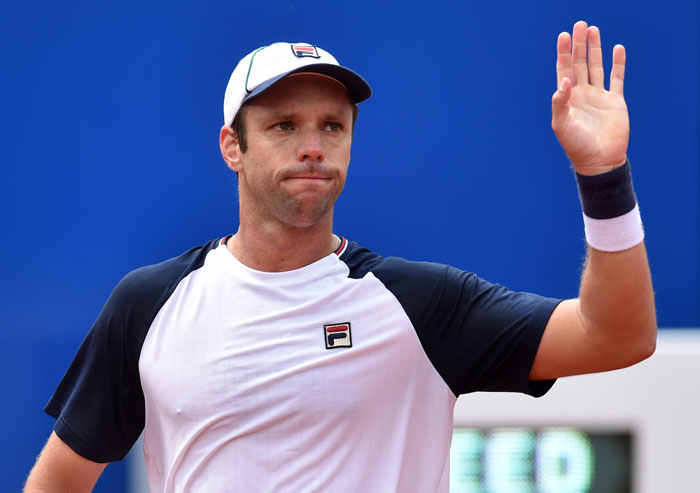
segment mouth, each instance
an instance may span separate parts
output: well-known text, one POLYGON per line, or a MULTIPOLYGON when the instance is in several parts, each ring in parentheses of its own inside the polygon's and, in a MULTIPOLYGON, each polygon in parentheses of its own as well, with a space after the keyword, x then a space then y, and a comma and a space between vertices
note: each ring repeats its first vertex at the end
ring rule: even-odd
POLYGON ((327 181, 331 179, 330 177, 315 175, 301 175, 297 176, 290 176, 285 178, 285 180, 303 181, 316 182, 327 181))

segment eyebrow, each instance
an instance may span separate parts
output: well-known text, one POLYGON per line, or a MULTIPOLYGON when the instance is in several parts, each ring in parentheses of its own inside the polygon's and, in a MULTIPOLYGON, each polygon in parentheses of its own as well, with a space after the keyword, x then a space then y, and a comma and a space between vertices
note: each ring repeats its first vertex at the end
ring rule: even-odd
MULTIPOLYGON (((297 114, 292 112, 277 112, 273 110, 265 116, 270 119, 282 121, 289 120, 294 120, 297 114)), ((323 120, 341 121, 344 117, 342 112, 333 112, 326 113, 323 120)))

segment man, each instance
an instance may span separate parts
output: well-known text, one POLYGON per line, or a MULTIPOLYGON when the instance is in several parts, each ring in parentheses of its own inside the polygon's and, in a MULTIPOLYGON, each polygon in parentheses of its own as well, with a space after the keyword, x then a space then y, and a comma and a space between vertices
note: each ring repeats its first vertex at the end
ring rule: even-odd
POLYGON ((370 96, 369 87, 360 76, 342 67, 326 52, 312 45, 277 43, 245 56, 231 76, 224 103, 225 123, 220 135, 222 157, 239 178, 240 225, 237 233, 186 252, 177 258, 132 272, 118 284, 46 409, 58 422, 26 484, 26 491, 88 491, 109 461, 122 459, 145 426, 144 451, 152 491, 448 491, 452 410, 458 394, 481 390, 519 391, 540 397, 557 377, 616 369, 639 362, 654 352, 656 327, 653 296, 640 219, 626 157, 629 124, 623 94, 625 48, 615 46, 609 92, 604 89, 599 30, 578 21, 571 36, 562 32, 557 43, 557 89, 552 100, 552 126, 577 173, 589 250, 579 298, 561 301, 508 290, 451 267, 382 257, 332 233, 333 206, 345 183, 357 104, 370 96))

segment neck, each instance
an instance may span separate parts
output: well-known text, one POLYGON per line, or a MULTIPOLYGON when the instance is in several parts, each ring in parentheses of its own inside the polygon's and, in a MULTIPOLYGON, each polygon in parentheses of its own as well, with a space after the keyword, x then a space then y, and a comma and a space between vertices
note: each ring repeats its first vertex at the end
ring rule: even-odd
POLYGON ((234 256, 245 265, 256 270, 268 272, 279 272, 297 269, 310 264, 328 255, 337 249, 340 243, 340 239, 332 233, 332 216, 329 220, 313 226, 303 228, 290 226, 278 225, 269 228, 258 224, 247 224, 242 220, 237 233, 227 242, 227 247, 234 256))

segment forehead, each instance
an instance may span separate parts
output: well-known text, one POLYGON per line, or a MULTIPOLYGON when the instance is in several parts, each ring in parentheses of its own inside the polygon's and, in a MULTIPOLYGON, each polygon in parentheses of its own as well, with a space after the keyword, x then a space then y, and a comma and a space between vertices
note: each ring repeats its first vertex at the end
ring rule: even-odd
POLYGON ((250 107, 271 111, 297 111, 303 109, 323 109, 334 112, 341 112, 345 110, 352 112, 352 105, 346 89, 341 83, 334 79, 323 75, 302 73, 285 78, 257 97, 249 102, 250 107))

